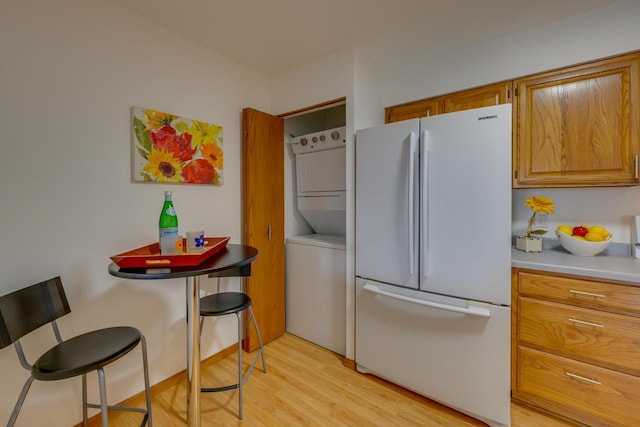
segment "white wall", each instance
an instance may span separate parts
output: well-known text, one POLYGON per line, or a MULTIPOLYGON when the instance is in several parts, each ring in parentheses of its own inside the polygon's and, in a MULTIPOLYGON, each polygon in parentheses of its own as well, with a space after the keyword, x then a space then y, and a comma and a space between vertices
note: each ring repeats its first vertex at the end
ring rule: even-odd
MULTIPOLYGON (((269 82, 256 74, 103 0, 3 0, 0 15, 0 165, 0 272, 0 295, 58 275, 62 276, 73 312, 61 320, 62 335, 69 337, 92 328, 122 324, 137 326, 147 336, 152 384, 186 368, 185 291, 184 280, 132 281, 111 277, 107 272, 109 256, 153 242, 157 237, 158 218, 165 189, 172 190, 182 232, 203 227, 210 236, 230 236, 232 242, 241 242, 241 191, 240 132, 241 108, 249 106, 268 111, 270 107, 269 82), (223 187, 131 183, 130 109, 134 104, 224 126, 224 183, 223 187)), ((56 383, 34 383, 16 425, 72 426, 81 419, 80 380, 69 380, 56 383)), ((107 372, 109 402, 116 403, 143 390, 138 351, 107 372)), ((13 348, 1 349, 0 423, 6 422, 27 373, 20 366, 13 348)), ((214 332, 209 325, 203 340, 204 357, 236 342, 235 320, 231 317, 214 332)), ((49 343, 49 328, 23 343, 31 362, 49 343)), ((225 286, 239 286, 239 279, 229 279, 225 286)), ((203 280, 205 288, 213 285, 211 280, 203 280)))

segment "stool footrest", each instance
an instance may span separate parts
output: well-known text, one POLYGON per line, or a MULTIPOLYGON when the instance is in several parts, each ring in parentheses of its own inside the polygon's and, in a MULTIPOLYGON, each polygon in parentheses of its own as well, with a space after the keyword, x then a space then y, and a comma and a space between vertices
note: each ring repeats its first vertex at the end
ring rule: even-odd
MULTIPOLYGON (((140 408, 121 406, 107 405, 107 410, 123 411, 140 413, 144 415, 140 427, 142 427, 146 425, 148 421, 149 417, 149 413, 146 409, 140 408)), ((101 409, 101 407, 99 404, 87 403, 84 406, 88 408, 101 409)))
MULTIPOLYGON (((263 350, 261 347, 258 351, 249 367, 242 378, 242 382, 243 386, 248 379, 253 369, 256 365, 258 361, 263 354, 263 350)), ((200 392, 217 392, 233 390, 238 388, 238 383, 230 385, 217 387, 202 387, 200 392)), ((262 369, 266 374, 266 366, 262 369)))
POLYGON ((218 392, 231 390, 236 389, 238 388, 238 384, 234 384, 232 385, 217 387, 206 387, 201 388, 201 392, 218 392))

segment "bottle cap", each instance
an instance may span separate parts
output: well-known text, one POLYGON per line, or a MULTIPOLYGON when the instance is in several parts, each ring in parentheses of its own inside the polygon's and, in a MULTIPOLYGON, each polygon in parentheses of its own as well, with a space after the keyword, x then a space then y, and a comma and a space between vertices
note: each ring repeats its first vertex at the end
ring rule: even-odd
POLYGON ((165 196, 171 196, 172 194, 172 192, 170 191, 165 191, 165 196))

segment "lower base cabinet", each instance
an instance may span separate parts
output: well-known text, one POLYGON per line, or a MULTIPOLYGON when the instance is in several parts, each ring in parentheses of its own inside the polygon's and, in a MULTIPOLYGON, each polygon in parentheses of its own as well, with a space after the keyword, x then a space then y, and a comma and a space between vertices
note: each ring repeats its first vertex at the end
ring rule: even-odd
POLYGON ((640 400, 640 287, 530 270, 513 269, 512 383, 513 399, 590 426, 640 426, 640 412, 637 407, 640 400))

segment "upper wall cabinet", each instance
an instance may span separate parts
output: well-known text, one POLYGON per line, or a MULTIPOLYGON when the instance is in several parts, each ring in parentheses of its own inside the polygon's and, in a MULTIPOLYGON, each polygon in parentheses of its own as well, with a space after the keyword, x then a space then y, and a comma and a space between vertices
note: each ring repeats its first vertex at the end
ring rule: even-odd
POLYGON ((513 188, 540 187, 625 186, 638 184, 639 124, 640 104, 640 54, 634 53, 535 75, 515 80, 514 123, 513 188))
POLYGON ((431 98, 400 105, 385 108, 385 123, 389 123, 416 118, 431 116, 443 113, 444 111, 444 97, 438 97, 436 98, 431 98))
POLYGON ((385 108, 385 122, 389 123, 413 118, 417 118, 470 109, 503 104, 511 102, 512 82, 508 81, 458 92, 433 98, 426 99, 405 104, 385 108))
POLYGON ((509 103, 511 102, 512 82, 508 81, 454 93, 444 96, 444 112, 447 113, 471 109, 491 106, 509 103))

